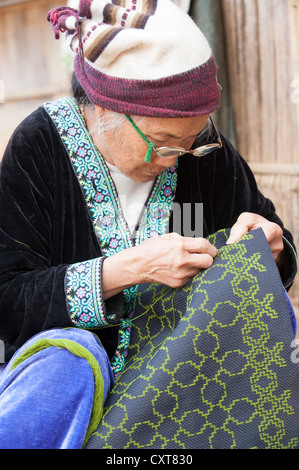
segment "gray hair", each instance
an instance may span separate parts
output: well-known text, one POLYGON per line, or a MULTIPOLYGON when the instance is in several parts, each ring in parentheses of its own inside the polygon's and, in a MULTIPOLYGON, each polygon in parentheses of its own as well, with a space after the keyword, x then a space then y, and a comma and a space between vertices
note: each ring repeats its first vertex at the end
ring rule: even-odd
MULTIPOLYGON (((105 112, 101 118, 96 120, 91 130, 91 134, 95 133, 101 135, 106 132, 115 131, 115 135, 116 137, 126 121, 125 114, 120 113, 105 109, 105 112)), ((199 134, 197 140, 199 140, 201 145, 207 144, 213 136, 213 128, 211 124, 210 120, 208 120, 207 124, 203 130, 199 134)), ((139 127, 147 118, 143 116, 132 116, 133 120, 139 127)), ((96 105, 86 103, 84 107, 88 107, 94 110, 96 105)))
MULTIPOLYGON (((121 130, 126 120, 125 114, 120 113, 106 109, 105 108, 105 112, 101 118, 97 119, 91 131, 99 134, 100 135, 106 132, 112 131, 116 131, 116 134, 121 130)), ((147 118, 142 116, 134 116, 134 122, 138 123, 138 125, 142 125, 140 124, 147 118)), ((88 107, 95 109, 94 105, 89 104, 88 107)))

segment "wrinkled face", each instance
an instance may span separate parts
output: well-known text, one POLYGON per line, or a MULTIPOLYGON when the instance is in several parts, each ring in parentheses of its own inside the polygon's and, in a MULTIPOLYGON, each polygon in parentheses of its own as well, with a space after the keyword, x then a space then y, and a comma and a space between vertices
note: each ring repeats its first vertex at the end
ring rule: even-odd
MULTIPOLYGON (((144 160, 148 147, 147 143, 143 139, 125 118, 120 128, 115 130, 105 131, 98 140, 97 145, 104 158, 110 163, 116 166, 122 173, 136 181, 143 182, 149 181, 153 179, 167 168, 172 166, 176 163, 176 158, 161 158, 157 156, 154 149, 151 154, 151 160, 148 164, 144 160)), ((197 135, 205 128, 209 115, 185 118, 152 118, 148 117, 140 118, 135 116, 131 116, 148 140, 154 144, 156 148, 167 146, 178 146, 189 150, 192 146, 197 135)), ((188 156, 183 156, 179 158, 188 158, 188 156)))

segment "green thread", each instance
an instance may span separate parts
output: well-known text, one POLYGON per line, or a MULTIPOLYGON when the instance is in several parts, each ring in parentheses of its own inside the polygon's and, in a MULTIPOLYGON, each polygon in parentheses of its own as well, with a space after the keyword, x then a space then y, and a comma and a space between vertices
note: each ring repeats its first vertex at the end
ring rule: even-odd
POLYGON ((84 448, 88 440, 97 427, 101 419, 103 412, 103 405, 104 383, 100 367, 97 361, 91 352, 83 346, 72 340, 64 339, 49 339, 45 338, 37 341, 24 350, 22 354, 15 359, 10 370, 13 370, 23 362, 38 352, 52 346, 62 349, 66 349, 73 354, 87 360, 93 372, 95 385, 94 392, 94 398, 90 422, 88 427, 83 445, 84 448))
POLYGON ((151 159, 151 155, 152 151, 154 148, 154 144, 152 143, 148 143, 149 148, 148 148, 144 161, 148 163, 149 163, 151 159))
POLYGON ((30 248, 30 246, 22 242, 15 239, 14 240, 15 242, 22 245, 27 246, 25 247, 30 248))
POLYGON ((148 163, 150 162, 151 154, 151 153, 155 146, 153 143, 151 143, 143 133, 137 126, 134 122, 129 115, 124 115, 133 127, 148 145, 148 148, 144 161, 148 163))

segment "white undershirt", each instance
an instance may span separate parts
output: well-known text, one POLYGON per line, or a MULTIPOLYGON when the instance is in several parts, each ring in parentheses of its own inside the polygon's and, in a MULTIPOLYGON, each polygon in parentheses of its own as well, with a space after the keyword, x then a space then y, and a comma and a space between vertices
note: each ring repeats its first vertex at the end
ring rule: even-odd
POLYGON ((110 171, 111 176, 115 184, 122 209, 124 215, 131 233, 133 234, 141 212, 144 208, 146 201, 153 186, 154 180, 146 182, 137 182, 123 174, 116 166, 111 164, 106 161, 106 163, 110 171))

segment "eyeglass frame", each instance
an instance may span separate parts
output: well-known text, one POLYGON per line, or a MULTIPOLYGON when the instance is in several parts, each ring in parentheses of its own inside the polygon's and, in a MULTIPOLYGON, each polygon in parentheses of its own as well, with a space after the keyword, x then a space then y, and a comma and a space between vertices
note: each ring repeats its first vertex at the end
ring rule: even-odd
POLYGON ((154 143, 150 142, 141 130, 137 126, 129 115, 125 114, 125 116, 130 123, 147 144, 148 148, 144 161, 149 163, 150 161, 152 150, 154 150, 156 154, 159 158, 174 158, 174 156, 159 155, 159 151, 167 149, 177 150, 179 154, 176 156, 179 157, 186 154, 190 154, 199 157, 206 155, 210 153, 216 149, 222 148, 223 144, 220 135, 210 115, 209 119, 215 132, 217 136, 217 143, 203 145, 194 149, 187 150, 180 147, 176 147, 168 146, 156 148, 154 143))

